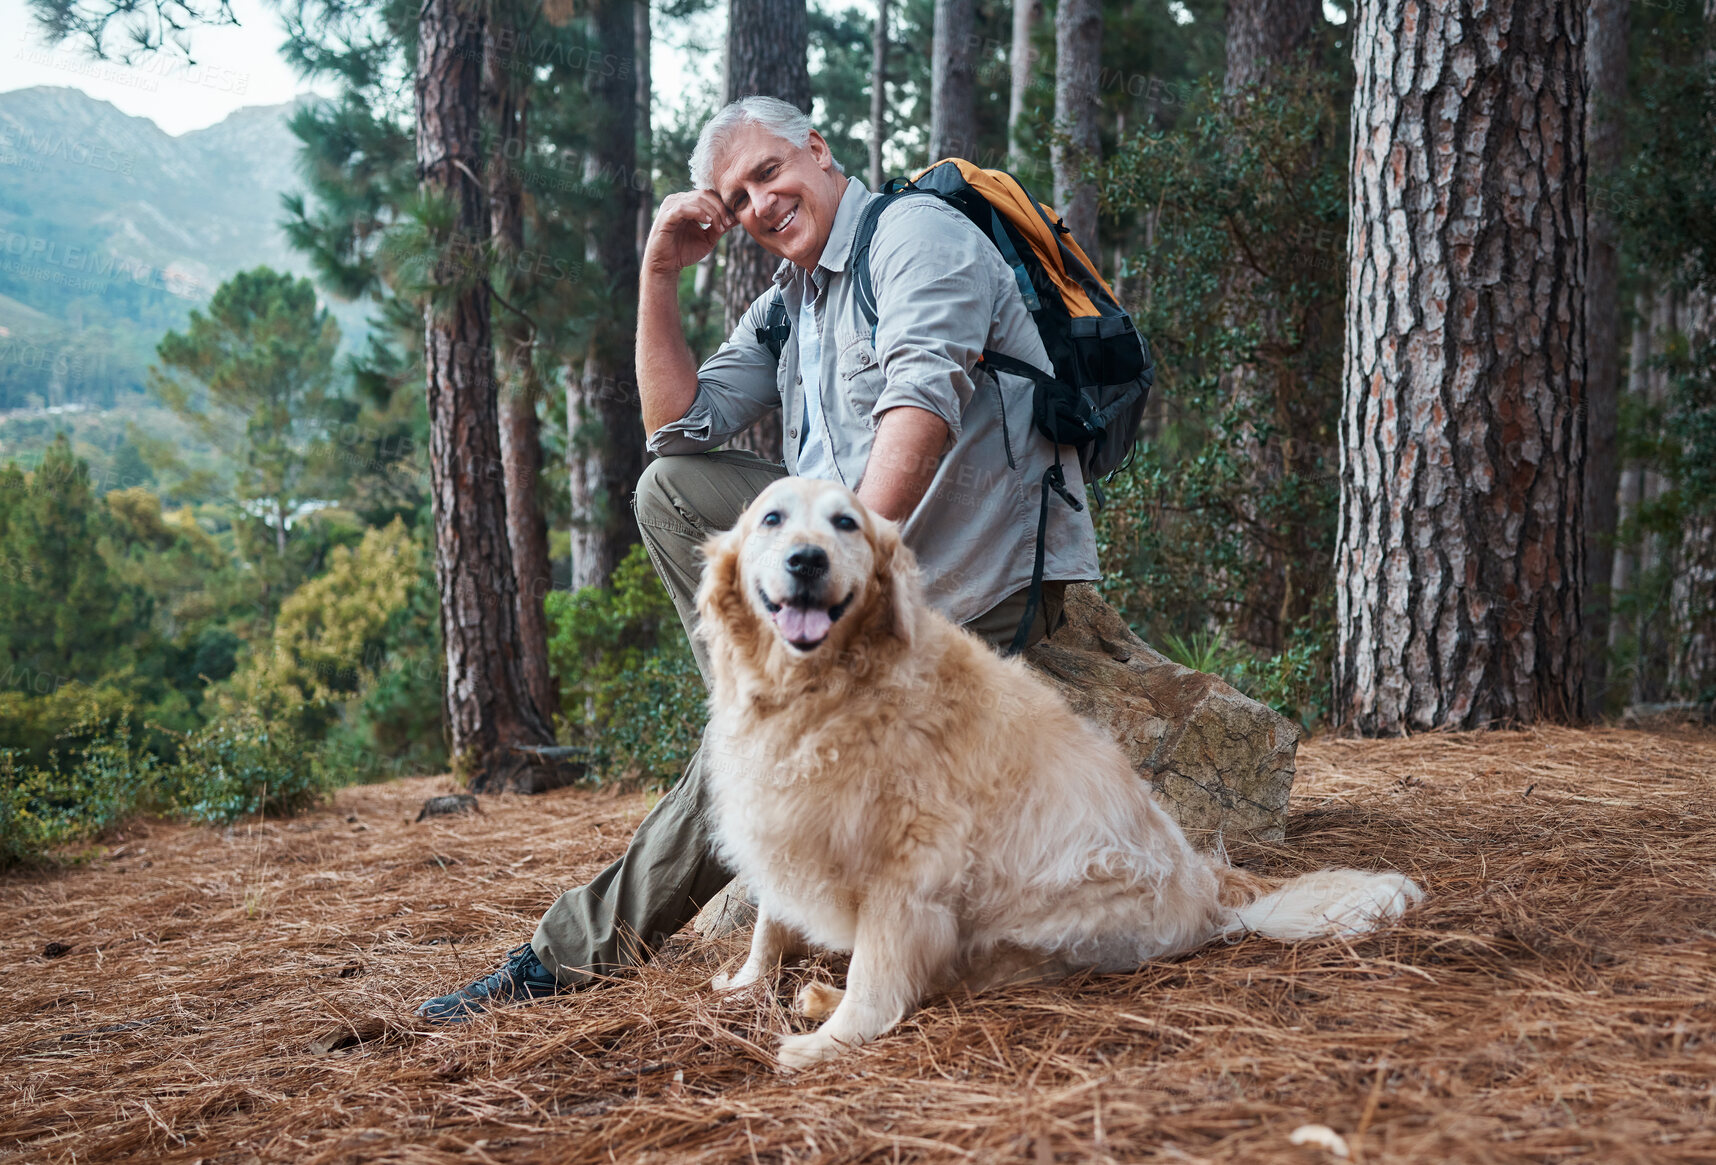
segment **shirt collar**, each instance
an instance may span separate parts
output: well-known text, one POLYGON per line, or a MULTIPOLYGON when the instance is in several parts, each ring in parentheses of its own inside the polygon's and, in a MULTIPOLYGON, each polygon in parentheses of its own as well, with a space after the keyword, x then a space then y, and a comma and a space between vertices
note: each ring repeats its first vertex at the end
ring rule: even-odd
MULTIPOLYGON (((860 217, 871 196, 867 188, 856 177, 849 177, 825 246, 817 266, 820 271, 833 273, 844 270, 849 257, 860 217)), ((774 272, 773 281, 777 286, 783 287, 804 271, 789 260, 782 260, 774 272)), ((825 276, 816 282, 820 286, 827 281, 825 276)))

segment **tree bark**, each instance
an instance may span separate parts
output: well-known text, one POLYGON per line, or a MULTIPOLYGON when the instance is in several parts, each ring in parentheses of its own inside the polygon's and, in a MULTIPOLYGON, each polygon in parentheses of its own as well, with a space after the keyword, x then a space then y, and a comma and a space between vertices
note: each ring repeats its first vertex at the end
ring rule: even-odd
MULTIPOLYGON (((1258 343, 1250 357, 1237 359, 1220 374, 1220 399, 1233 402, 1247 422, 1241 435, 1240 458, 1250 468, 1250 487, 1238 501, 1242 520, 1234 534, 1246 545, 1243 604, 1231 624, 1238 639, 1267 654, 1280 653, 1295 620, 1309 611, 1304 582, 1295 585, 1294 565, 1308 560, 1301 544, 1306 530, 1274 528, 1254 503, 1271 484, 1300 466, 1288 464, 1287 452, 1314 446, 1290 427, 1288 403, 1301 389, 1290 382, 1296 371, 1256 358, 1262 350, 1288 350, 1288 323, 1278 302, 1264 289, 1265 275, 1249 259, 1252 249, 1237 239, 1233 258, 1223 276, 1222 296, 1228 327, 1237 329, 1244 323, 1256 324, 1258 343), (1265 440, 1260 427, 1272 427, 1274 440, 1265 440)), ((1224 94, 1229 101, 1244 101, 1255 87, 1288 85, 1302 53, 1310 46, 1322 18, 1320 0, 1228 0, 1224 94)), ((1284 185, 1308 181, 1321 160, 1319 149, 1306 156, 1303 166, 1281 179, 1284 185)))
POLYGON ((1018 134, 1024 115, 1026 102, 1038 61, 1033 45, 1034 33, 1043 16, 1043 0, 1014 0, 1012 11, 1012 27, 1010 57, 1010 84, 1008 130, 1009 150, 1016 157, 1020 157, 1018 134))
POLYGON ((1588 201, 1589 261, 1586 285, 1588 426, 1584 497, 1588 546, 1585 613, 1587 715, 1601 717, 1609 690, 1607 655, 1618 499, 1617 425, 1620 388, 1621 318, 1618 226, 1614 212, 1622 162, 1622 116, 1626 99, 1628 0, 1590 0, 1585 65, 1589 93, 1586 126, 1590 197, 1588 201))
MULTIPOLYGON (((572 588, 606 585, 628 548, 640 540, 629 501, 643 466, 644 437, 634 363, 639 259, 634 229, 644 183, 638 179, 636 80, 624 71, 589 70, 585 82, 593 117, 586 163, 586 184, 607 189, 607 196, 596 201, 586 233, 588 259, 605 283, 605 317, 594 331, 580 374, 569 378, 567 408, 569 429, 568 466, 573 519, 571 533, 572 588)), ((636 0, 600 0, 590 10, 597 44, 634 44, 636 0)))
MULTIPOLYGON (((534 361, 534 325, 516 309, 523 287, 503 286, 499 327, 501 380, 499 438, 505 483, 508 540, 515 578, 519 652, 525 685, 538 709, 548 718, 557 705, 548 662, 545 596, 552 585, 546 523, 538 495, 543 465, 537 405, 541 389, 534 361)), ((517 271, 516 258, 524 249, 522 175, 513 160, 524 157, 530 84, 528 72, 510 69, 492 42, 484 56, 484 98, 494 136, 488 175, 490 224, 500 272, 517 271)))
MULTIPOLYGON (((1671 649, 1666 686, 1672 698, 1700 700, 1716 686, 1716 518, 1695 509, 1688 511, 1680 532, 1680 544, 1669 596, 1671 649)), ((1700 289, 1688 294, 1681 310, 1680 329, 1689 353, 1697 353, 1711 342, 1716 320, 1710 293, 1700 289)))
POLYGON ((1231 97, 1249 86, 1277 78, 1309 46, 1322 18, 1321 0, 1228 0, 1225 35, 1226 61, 1223 84, 1224 92, 1231 97))
POLYGON ((475 789, 542 787, 551 775, 509 746, 552 744, 552 735, 525 682, 519 648, 515 580, 508 539, 490 323, 490 288, 485 270, 473 268, 469 257, 486 253, 490 230, 479 145, 486 7, 469 0, 427 0, 420 17, 415 99, 417 172, 424 196, 446 200, 454 212, 453 229, 434 272, 436 291, 425 300, 425 359, 437 573, 447 668, 444 703, 455 765, 475 789))
POLYGON ((1056 141, 1051 147, 1056 209, 1088 255, 1099 254, 1097 231, 1098 199, 1096 185, 1081 178, 1081 166, 1100 157, 1099 122, 1099 93, 1102 14, 1100 0, 1061 0, 1056 13, 1057 59, 1055 97, 1055 126, 1066 134, 1067 142, 1056 141))
MULTIPOLYGON (((636 86, 635 90, 638 170, 644 175, 653 175, 652 89, 651 58, 652 44, 651 11, 649 0, 635 0, 634 21, 634 58, 636 69, 636 86)), ((639 196, 636 220, 636 248, 640 263, 645 250, 654 212, 652 183, 643 181, 639 196)))
POLYGON ((1355 58, 1341 517, 1336 563, 1338 644, 1335 666, 1337 716, 1365 735, 1579 719, 1584 714, 1582 616, 1585 333, 1584 7, 1555 0, 1509 0, 1478 10, 1450 0, 1382 0, 1361 7, 1353 38, 1355 58))
POLYGON ((929 161, 933 162, 949 156, 976 156, 975 105, 974 0, 936 0, 934 7, 932 54, 929 148, 929 161))
MULTIPOLYGON (((1643 531, 1637 535, 1633 582, 1635 619, 1632 629, 1633 664, 1630 685, 1631 703, 1659 703, 1669 697, 1668 675, 1671 657, 1672 618, 1663 572, 1673 565, 1664 559, 1680 549, 1647 521, 1643 531)), ((1676 343, 1684 313, 1683 291, 1664 281, 1654 295, 1648 324, 1647 357, 1642 372, 1642 404, 1649 413, 1658 414, 1668 401, 1671 375, 1664 361, 1676 343)), ((1671 485, 1660 460, 1647 456, 1639 465, 1639 510, 1654 510, 1671 485)))
POLYGON ((883 147, 887 137, 886 100, 886 85, 889 38, 888 28, 889 0, 878 0, 878 9, 872 42, 869 174, 869 183, 872 190, 879 190, 885 179, 883 156, 883 147))
MULTIPOLYGON (((777 97, 807 112, 812 111, 807 59, 808 25, 805 0, 730 0, 724 91, 725 103, 758 94, 777 97)), ((726 330, 730 333, 751 303, 768 287, 778 262, 740 229, 727 234, 722 293, 726 330)), ((771 412, 729 443, 735 448, 748 449, 777 462, 782 459, 780 414, 771 412)))
MULTIPOLYGON (((1622 542, 1622 534, 1636 518, 1643 498, 1643 467, 1636 459, 1625 462, 1618 473, 1616 538, 1613 548, 1609 594, 1618 596, 1634 587, 1638 561, 1638 542, 1634 531, 1622 542)), ((1641 289, 1634 299, 1634 321, 1630 345, 1626 395, 1642 400, 1647 396, 1653 333, 1652 324, 1656 295, 1641 289)), ((1611 650, 1621 647, 1635 632, 1635 620, 1616 613, 1611 606, 1607 643, 1611 650)), ((1622 685, 1618 679, 1610 684, 1612 689, 1619 689, 1622 685)))

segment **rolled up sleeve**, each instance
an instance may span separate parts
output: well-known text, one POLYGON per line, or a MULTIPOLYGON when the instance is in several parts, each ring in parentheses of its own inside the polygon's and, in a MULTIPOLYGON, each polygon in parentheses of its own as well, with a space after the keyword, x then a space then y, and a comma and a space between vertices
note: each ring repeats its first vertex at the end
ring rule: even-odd
POLYGON ((648 449, 659 456, 704 453, 723 444, 770 411, 781 407, 777 377, 777 359, 756 337, 775 289, 772 285, 747 310, 726 342, 699 368, 697 390, 691 406, 680 419, 662 426, 648 440, 648 449))
POLYGON ((962 416, 974 390, 971 372, 981 358, 991 326, 999 258, 993 247, 961 213, 926 197, 913 197, 890 209, 880 223, 871 250, 870 265, 877 306, 876 351, 886 381, 873 409, 873 419, 892 408, 911 405, 939 416, 950 427, 949 445, 960 436, 962 416))

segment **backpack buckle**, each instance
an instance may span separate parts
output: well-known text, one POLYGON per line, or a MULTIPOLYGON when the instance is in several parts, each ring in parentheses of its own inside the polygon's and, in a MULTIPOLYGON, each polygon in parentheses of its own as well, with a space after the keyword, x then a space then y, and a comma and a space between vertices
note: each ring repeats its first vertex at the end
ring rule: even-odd
POLYGON ((1067 488, 1062 467, 1058 459, 1056 463, 1051 466, 1045 475, 1045 481, 1059 496, 1067 502, 1075 512, 1082 512, 1085 507, 1067 488))

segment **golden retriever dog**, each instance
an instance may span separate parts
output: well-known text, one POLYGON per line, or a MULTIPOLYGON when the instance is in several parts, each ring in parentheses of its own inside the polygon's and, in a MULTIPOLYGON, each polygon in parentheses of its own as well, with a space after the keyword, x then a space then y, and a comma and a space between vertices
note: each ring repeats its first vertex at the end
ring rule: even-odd
POLYGON ((716 990, 746 988, 807 945, 851 953, 846 989, 811 983, 798 994, 798 1008, 822 1026, 782 1040, 777 1057, 785 1069, 803 1068, 885 1034, 930 995, 1091 970, 1114 973, 1248 931, 1286 940, 1365 931, 1399 916, 1422 892, 1403 874, 1330 870, 1280 883, 1249 875, 1195 850, 1103 729, 1075 715, 1048 683, 925 605, 913 557, 894 524, 869 512, 844 486, 814 479, 786 478, 765 489, 732 530, 709 540, 697 604, 713 671, 710 730, 705 746, 712 825, 723 860, 757 893, 759 909, 749 956, 738 973, 715 980, 716 990))

